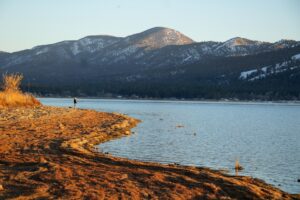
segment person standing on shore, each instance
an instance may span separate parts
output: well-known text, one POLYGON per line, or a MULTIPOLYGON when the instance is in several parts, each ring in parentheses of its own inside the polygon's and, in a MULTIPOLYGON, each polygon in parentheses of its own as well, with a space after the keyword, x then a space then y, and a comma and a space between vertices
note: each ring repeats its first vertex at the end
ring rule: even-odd
POLYGON ((74 109, 75 107, 76 109, 77 99, 75 96, 73 100, 74 105, 74 109))

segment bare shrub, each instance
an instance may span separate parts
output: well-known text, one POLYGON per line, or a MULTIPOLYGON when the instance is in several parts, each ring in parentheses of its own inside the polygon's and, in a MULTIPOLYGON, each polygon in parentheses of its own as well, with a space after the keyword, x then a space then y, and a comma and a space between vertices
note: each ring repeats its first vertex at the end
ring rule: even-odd
POLYGON ((35 97, 30 94, 23 93, 20 89, 20 85, 23 78, 23 74, 4 74, 3 76, 3 80, 2 87, 1 87, 4 91, 0 92, 0 107, 13 107, 24 106, 28 107, 37 106, 41 105, 41 104, 35 97))
POLYGON ((23 78, 23 75, 21 74, 15 73, 17 74, 3 74, 3 82, 2 86, 3 90, 8 92, 9 91, 19 91, 20 89, 20 85, 23 78))

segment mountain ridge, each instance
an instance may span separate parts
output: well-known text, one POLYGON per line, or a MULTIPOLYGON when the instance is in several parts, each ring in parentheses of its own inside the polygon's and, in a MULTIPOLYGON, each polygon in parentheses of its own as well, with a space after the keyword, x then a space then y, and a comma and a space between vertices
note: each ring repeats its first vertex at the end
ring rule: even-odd
MULTIPOLYGON (((162 89, 159 85, 172 91, 176 88, 180 88, 179 83, 185 86, 185 90, 192 91, 193 95, 185 95, 191 97, 197 96, 196 92, 201 93, 199 88, 210 87, 230 88, 238 88, 237 85, 244 85, 241 90, 251 91, 250 85, 266 79, 264 91, 273 91, 275 96, 277 90, 266 80, 275 81, 279 86, 281 82, 273 78, 284 76, 283 80, 293 80, 297 86, 289 86, 294 88, 292 96, 297 96, 299 89, 295 77, 299 76, 298 60, 290 59, 300 53, 300 42, 291 40, 282 40, 273 43, 257 41, 239 37, 235 37, 223 42, 208 41, 204 42, 196 42, 176 30, 162 27, 156 27, 142 32, 124 37, 118 37, 106 35, 98 35, 88 36, 75 40, 63 41, 48 45, 42 45, 29 49, 12 53, 0 53, 0 73, 11 72, 20 72, 24 74, 26 83, 33 88, 45 87, 46 92, 55 87, 57 91, 68 86, 67 92, 78 88, 93 95, 99 94, 99 90, 105 93, 121 93, 126 90, 128 94, 138 93, 157 84, 155 91, 164 91, 160 96, 170 93, 169 95, 182 96, 182 94, 171 93, 162 89), (250 78, 240 79, 241 73, 250 75, 250 78), (255 69, 261 69, 253 73, 247 72, 255 69)), ((150 90, 148 96, 158 96, 150 90)), ((290 82, 286 82, 284 87, 288 87, 290 82)), ((209 93, 214 90, 204 89, 209 93)), ((40 92, 42 89, 32 89, 40 92)), ((253 89, 254 94, 259 92, 253 89)), ((234 95, 238 90, 231 93, 234 95)))
POLYGON ((218 41, 208 40, 210 41, 195 41, 187 36, 186 36, 178 31, 175 30, 170 28, 162 27, 154 27, 144 31, 130 35, 123 37, 121 37, 110 35, 105 34, 101 35, 88 35, 80 38, 76 40, 64 40, 53 43, 45 44, 38 45, 28 49, 25 49, 11 52, 1 51, 0 52, 3 53, 15 53, 26 50, 31 50, 41 46, 53 45, 55 44, 72 42, 79 41, 86 38, 108 37, 115 38, 127 38, 136 35, 148 32, 159 31, 172 31, 177 32, 182 35, 186 37, 190 40, 190 44, 194 43, 213 42, 225 43, 231 40, 236 39, 241 39, 250 41, 254 42, 263 43, 274 44, 278 44, 288 42, 294 42, 299 43, 300 41, 295 40, 291 39, 279 39, 278 41, 272 42, 267 42, 263 41, 255 40, 250 39, 239 36, 236 36, 228 39, 222 42, 218 41))

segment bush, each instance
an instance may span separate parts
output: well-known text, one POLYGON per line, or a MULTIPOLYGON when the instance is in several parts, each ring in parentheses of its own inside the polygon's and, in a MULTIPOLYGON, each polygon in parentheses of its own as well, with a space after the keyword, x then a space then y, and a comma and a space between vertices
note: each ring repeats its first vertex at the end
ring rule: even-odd
POLYGON ((20 85, 23 78, 23 75, 19 74, 13 74, 7 75, 9 74, 4 74, 3 77, 3 83, 2 87, 5 92, 13 92, 20 91, 20 85))
POLYGON ((19 74, 4 74, 3 77, 3 82, 1 86, 2 89, 4 90, 0 92, 0 107, 10 107, 27 106, 29 107, 34 106, 38 106, 42 104, 34 97, 30 94, 22 93, 20 89, 20 85, 23 78, 23 75, 19 74))

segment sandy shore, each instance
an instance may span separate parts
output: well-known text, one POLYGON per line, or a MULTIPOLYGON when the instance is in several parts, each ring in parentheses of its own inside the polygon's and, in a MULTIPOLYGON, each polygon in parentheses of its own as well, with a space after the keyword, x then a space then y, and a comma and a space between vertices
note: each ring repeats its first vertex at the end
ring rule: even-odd
POLYGON ((130 129, 138 124, 138 120, 117 114, 104 113, 88 110, 82 110, 48 107, 40 107, 33 109, 28 108, 6 109, 0 109, 0 199, 300 199, 299 195, 290 195, 260 180, 247 177, 233 176, 205 168, 158 164, 141 162, 118 158, 105 154, 100 153, 95 150, 94 145, 118 137, 130 134, 130 129))

